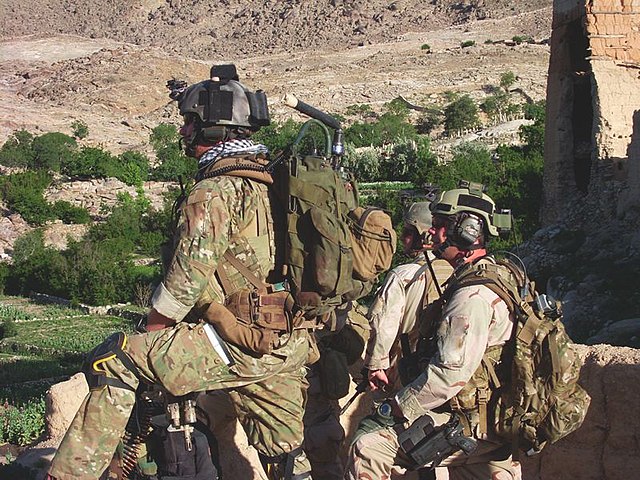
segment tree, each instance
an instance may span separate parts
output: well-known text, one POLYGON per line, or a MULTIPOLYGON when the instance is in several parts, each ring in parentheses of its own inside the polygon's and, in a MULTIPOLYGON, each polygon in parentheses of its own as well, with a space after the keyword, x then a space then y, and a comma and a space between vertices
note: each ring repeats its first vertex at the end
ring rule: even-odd
POLYGON ((33 139, 33 135, 27 131, 23 129, 14 132, 0 149, 0 164, 10 167, 26 167, 32 164, 33 154, 31 147, 33 139))
POLYGON ((444 119, 444 115, 443 111, 438 108, 434 107, 430 107, 425 110, 417 121, 416 128, 417 133, 422 134, 428 134, 432 132, 435 128, 442 124, 444 119))
POLYGON ((9 175, 1 179, 0 184, 0 193, 10 209, 20 214, 27 222, 37 225, 41 225, 50 220, 55 218, 50 205, 44 200, 43 193, 53 179, 48 172, 40 171, 26 171, 19 173, 9 175))
POLYGON ((32 168, 52 171, 57 172, 61 171, 61 166, 68 162, 74 155, 77 145, 75 139, 69 136, 59 132, 50 132, 34 138, 32 144, 33 160, 31 166, 32 168))
POLYGON ((261 143, 267 146, 272 153, 275 153, 283 150, 294 141, 303 123, 288 118, 284 123, 279 123, 273 122, 269 125, 262 128, 252 135, 252 140, 258 143, 261 143))
POLYGON ((444 122, 446 131, 450 134, 454 132, 458 132, 462 130, 474 128, 479 125, 478 109, 475 103, 469 95, 463 95, 446 106, 444 111, 445 117, 445 121, 444 122))
POLYGON ((504 92, 508 92, 511 86, 515 83, 516 79, 515 75, 512 71, 503 72, 500 78, 500 86, 506 91, 504 92))

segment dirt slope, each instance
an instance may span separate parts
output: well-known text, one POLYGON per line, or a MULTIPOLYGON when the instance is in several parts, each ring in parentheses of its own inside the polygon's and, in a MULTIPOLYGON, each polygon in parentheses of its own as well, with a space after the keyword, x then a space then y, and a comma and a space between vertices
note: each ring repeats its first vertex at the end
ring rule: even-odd
POLYGON ((72 120, 81 119, 89 125, 89 143, 102 143, 117 152, 128 149, 145 149, 150 129, 162 121, 177 121, 173 105, 169 104, 164 85, 167 79, 175 76, 193 82, 206 77, 212 62, 236 62, 244 80, 251 88, 262 88, 267 92, 273 116, 291 114, 280 100, 288 90, 306 101, 332 112, 343 112, 346 106, 356 103, 369 103, 377 107, 399 95, 417 103, 437 103, 446 90, 464 91, 481 97, 483 85, 498 84, 501 73, 510 69, 520 78, 518 85, 536 99, 544 97, 549 50, 547 44, 484 44, 488 40, 509 40, 515 35, 538 31, 537 41, 547 39, 550 28, 550 8, 501 19, 491 19, 433 30, 396 35, 394 42, 370 44, 338 50, 327 49, 258 54, 244 56, 233 53, 207 61, 169 53, 165 49, 131 44, 103 38, 95 39, 65 35, 35 35, 0 39, 0 143, 17 128, 70 132, 72 120), (460 43, 466 40, 475 40, 476 46, 462 49, 460 43), (428 54, 420 47, 426 43, 432 47, 428 54))
POLYGON ((215 3, 208 0, 96 0, 89 2, 42 0, 4 0, 0 9, 0 31, 4 37, 45 33, 65 33, 91 38, 107 38, 145 46, 157 46, 168 52, 207 60, 234 52, 234 56, 283 51, 339 49, 365 44, 395 41, 398 37, 410 32, 437 30, 451 24, 458 24, 477 19, 502 18, 552 5, 551 0, 522 0, 516 4, 503 0, 370 0, 366 1, 342 0, 221 0, 215 3))

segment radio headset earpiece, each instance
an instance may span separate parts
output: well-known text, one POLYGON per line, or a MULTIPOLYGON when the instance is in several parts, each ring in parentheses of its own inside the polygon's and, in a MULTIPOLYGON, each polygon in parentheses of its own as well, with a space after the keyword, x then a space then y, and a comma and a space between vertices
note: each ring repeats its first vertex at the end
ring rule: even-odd
MULTIPOLYGON (((450 227, 451 237, 458 246, 464 249, 470 249, 483 234, 483 221, 474 215, 464 212, 457 215, 456 221, 452 222, 452 226, 450 227)), ((449 231, 446 235, 450 235, 449 231)))

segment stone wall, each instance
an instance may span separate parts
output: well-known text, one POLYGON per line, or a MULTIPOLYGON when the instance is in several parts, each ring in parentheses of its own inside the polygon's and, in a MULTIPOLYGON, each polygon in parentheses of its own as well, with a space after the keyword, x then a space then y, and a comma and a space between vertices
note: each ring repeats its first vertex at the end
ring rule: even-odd
MULTIPOLYGON (((593 399, 584 423, 580 429, 553 445, 549 446, 538 456, 522 459, 524 480, 626 480, 637 477, 640 467, 640 401, 640 349, 596 345, 592 346, 578 346, 581 356, 586 360, 581 372, 581 383, 593 399)), ((87 391, 83 376, 78 374, 69 381, 52 388, 47 399, 47 431, 53 437, 30 449, 19 458, 19 462, 40 470, 42 474, 71 419, 87 391)), ((255 451, 247 444, 246 437, 235 421, 221 422, 216 429, 225 478, 264 479, 255 451)), ((371 400, 364 394, 352 405, 341 419, 347 433, 347 442, 354 431, 360 418, 370 412, 371 400)), ((439 478, 445 478, 444 472, 439 472, 439 478)))
POLYGON ((547 92, 547 120, 546 124, 543 223, 548 225, 571 217, 572 222, 587 223, 595 216, 623 218, 632 210, 640 207, 640 128, 640 2, 636 0, 555 0, 547 92))

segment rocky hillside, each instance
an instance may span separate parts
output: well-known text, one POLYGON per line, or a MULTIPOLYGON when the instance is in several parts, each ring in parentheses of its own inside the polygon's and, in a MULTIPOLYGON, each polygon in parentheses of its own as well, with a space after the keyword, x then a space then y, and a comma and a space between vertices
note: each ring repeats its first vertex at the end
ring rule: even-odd
POLYGON ((210 59, 233 52, 234 56, 263 54, 281 51, 341 49, 365 44, 390 42, 407 33, 439 29, 449 25, 490 18, 498 19, 550 6, 551 0, 522 0, 516 4, 505 0, 369 0, 365 2, 350 0, 221 0, 217 2, 206 0, 97 0, 90 2, 43 0, 4 0, 0 9, 0 32, 5 37, 38 34, 66 33, 89 38, 106 38, 144 46, 160 47, 167 52, 203 59, 210 59))

